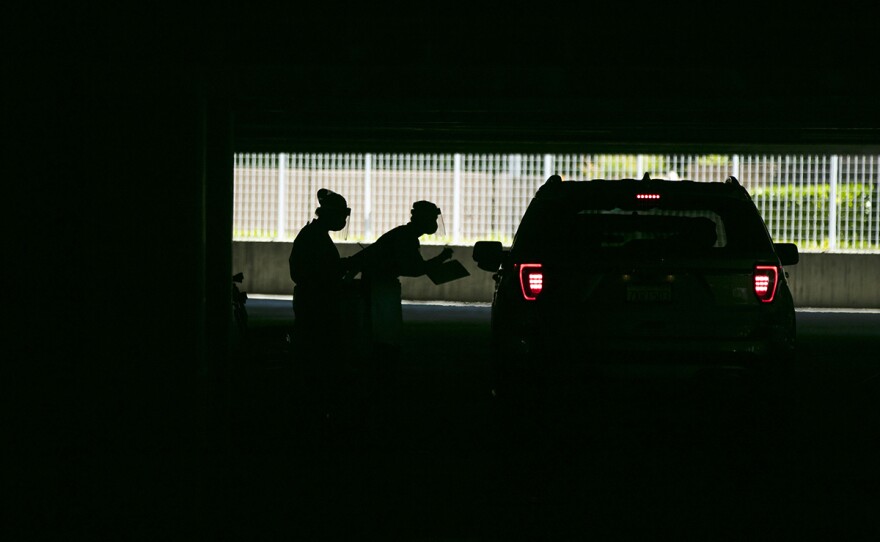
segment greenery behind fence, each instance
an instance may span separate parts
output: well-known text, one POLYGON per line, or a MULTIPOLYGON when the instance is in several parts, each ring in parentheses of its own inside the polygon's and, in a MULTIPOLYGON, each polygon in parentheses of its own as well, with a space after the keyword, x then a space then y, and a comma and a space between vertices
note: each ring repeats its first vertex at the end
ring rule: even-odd
MULTIPOLYGON (((802 249, 825 250, 829 248, 831 205, 831 184, 792 186, 779 185, 755 188, 749 191, 775 241, 796 243, 802 249)), ((877 238, 876 210, 878 203, 876 185, 864 185, 856 183, 838 184, 836 197, 837 215, 837 247, 841 249, 880 249, 877 238)))

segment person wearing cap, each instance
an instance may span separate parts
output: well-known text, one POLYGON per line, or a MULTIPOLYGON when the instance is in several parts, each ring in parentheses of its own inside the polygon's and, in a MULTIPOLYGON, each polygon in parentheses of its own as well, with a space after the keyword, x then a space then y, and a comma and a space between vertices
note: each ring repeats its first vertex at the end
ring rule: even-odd
POLYGON ((343 358, 348 354, 344 334, 339 333, 342 325, 343 279, 346 273, 356 272, 361 262, 360 255, 342 259, 328 232, 345 230, 351 212, 344 197, 327 189, 321 189, 316 193, 319 205, 315 212, 316 217, 302 228, 295 238, 289 257, 290 277, 294 283, 293 307, 295 316, 294 329, 294 361, 306 391, 321 393, 320 402, 327 402, 330 385, 329 381, 338 370, 343 358))
POLYGON ((435 234, 442 223, 440 208, 430 201, 417 201, 412 205, 410 221, 387 232, 365 250, 362 274, 362 280, 369 310, 367 317, 372 340, 374 362, 380 365, 376 368, 381 373, 387 374, 394 371, 399 351, 399 336, 402 324, 401 291, 400 276, 417 277, 422 276, 451 257, 453 253, 451 248, 446 247, 435 257, 426 260, 421 256, 419 237, 435 234))

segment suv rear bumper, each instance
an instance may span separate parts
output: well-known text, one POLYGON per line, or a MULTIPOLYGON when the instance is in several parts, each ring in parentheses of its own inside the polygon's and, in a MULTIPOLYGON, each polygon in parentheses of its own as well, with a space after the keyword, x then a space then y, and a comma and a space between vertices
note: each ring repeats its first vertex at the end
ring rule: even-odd
POLYGON ((794 308, 787 304, 779 303, 774 305, 685 312, 644 312, 609 310, 589 310, 561 312, 526 310, 508 311, 503 319, 493 319, 493 340, 502 356, 519 357, 537 355, 568 364, 592 363, 602 360, 625 361, 630 358, 674 358, 681 355, 701 359, 701 363, 713 363, 715 359, 734 357, 768 357, 791 350, 796 339, 794 308))
POLYGON ((793 353, 793 340, 783 340, 786 335, 781 329, 779 334, 771 334, 760 339, 708 338, 647 339, 643 338, 608 341, 589 341, 582 337, 575 340, 566 340, 521 336, 509 336, 496 342, 494 365, 498 373, 530 373, 534 372, 568 374, 580 372, 589 373, 650 373, 691 374, 708 370, 725 369, 763 370, 788 364, 793 353))

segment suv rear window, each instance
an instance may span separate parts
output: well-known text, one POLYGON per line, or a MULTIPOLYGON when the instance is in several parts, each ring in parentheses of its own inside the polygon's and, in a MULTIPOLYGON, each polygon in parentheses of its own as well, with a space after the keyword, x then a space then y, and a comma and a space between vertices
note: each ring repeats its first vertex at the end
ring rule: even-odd
POLYGON ((726 246, 726 232, 722 218, 710 210, 682 210, 651 209, 636 211, 629 211, 620 209, 606 210, 584 209, 577 213, 577 218, 573 221, 575 237, 580 240, 582 248, 616 248, 636 246, 665 245, 696 249, 726 246))
POLYGON ((671 204, 657 202, 630 204, 588 204, 560 199, 534 200, 524 216, 512 247, 515 257, 532 256, 549 257, 557 253, 571 256, 598 253, 610 255, 643 252, 678 254, 699 254, 707 257, 728 256, 732 253, 764 251, 770 249, 770 239, 752 202, 727 198, 680 199, 671 204))

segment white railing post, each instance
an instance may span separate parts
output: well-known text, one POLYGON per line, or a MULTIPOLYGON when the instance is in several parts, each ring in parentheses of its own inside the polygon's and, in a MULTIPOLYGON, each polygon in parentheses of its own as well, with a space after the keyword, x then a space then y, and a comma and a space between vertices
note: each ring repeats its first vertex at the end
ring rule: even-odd
MULTIPOLYGON (((874 227, 875 233, 873 238, 875 243, 880 244, 880 203, 880 197, 876 197, 873 201, 875 203, 874 208, 875 216, 874 227)), ((872 193, 880 195, 880 156, 875 156, 875 162, 876 166, 872 166, 872 176, 874 185, 872 193)))
POLYGON ((287 212, 287 195, 288 191, 287 168, 287 153, 279 153, 278 158, 278 181, 277 204, 278 212, 276 234, 275 239, 282 242, 286 236, 287 212))
POLYGON ((544 154, 544 180, 548 179, 552 175, 554 174, 554 166, 553 162, 554 156, 550 154, 544 154))
POLYGON ((837 209, 836 205, 837 197, 838 171, 838 155, 831 155, 830 172, 829 208, 828 221, 829 219, 829 251, 836 251, 838 242, 837 237, 837 209))
POLYGON ((644 155, 640 154, 636 156, 636 174, 635 178, 641 180, 644 176, 645 172, 644 159, 644 155))
POLYGON ((737 153, 732 156, 732 168, 731 175, 739 181, 742 186, 743 183, 741 178, 740 180, 740 157, 737 153))
POLYGON ((521 176, 522 162, 522 154, 510 154, 508 160, 509 158, 509 166, 510 174, 512 178, 518 178, 521 176))
POLYGON ((457 153, 454 156, 453 195, 452 232, 452 241, 453 245, 458 245, 461 241, 461 233, 462 229, 461 224, 461 201, 462 197, 461 184, 462 155, 457 153))
POLYGON ((372 154, 366 152, 364 159, 364 166, 365 170, 364 177, 364 233, 365 239, 372 241, 372 196, 371 185, 372 163, 372 154))

